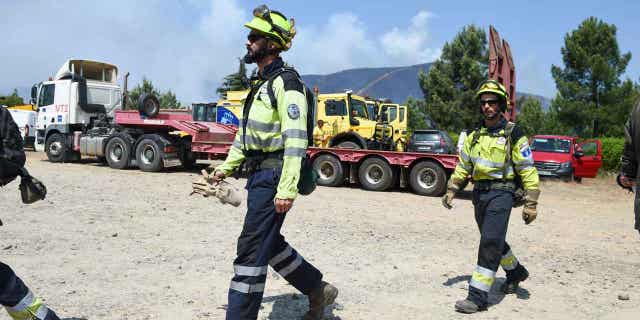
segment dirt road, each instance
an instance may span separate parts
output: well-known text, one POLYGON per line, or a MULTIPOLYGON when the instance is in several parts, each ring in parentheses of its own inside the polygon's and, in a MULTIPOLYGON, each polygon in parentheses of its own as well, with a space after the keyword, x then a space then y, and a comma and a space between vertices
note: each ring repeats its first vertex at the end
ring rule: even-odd
MULTIPOLYGON (((289 242, 324 273, 326 279, 342 290, 328 319, 640 319, 640 235, 633 229, 632 196, 615 186, 613 179, 595 179, 578 184, 549 181, 543 183, 539 219, 529 226, 523 224, 519 210, 513 211, 508 238, 514 252, 530 271, 531 277, 516 295, 505 296, 493 292, 490 310, 470 317, 453 312, 453 302, 466 296, 465 287, 476 261, 478 236, 469 200, 456 199, 452 212, 442 208, 439 198, 422 197, 406 192, 375 193, 354 188, 320 188, 310 196, 298 198, 282 229, 289 242)), ((0 191, 1 217, 5 224, 0 230, 0 260, 11 265, 30 287, 63 316, 93 319, 223 319, 237 236, 240 232, 246 205, 236 208, 222 205, 211 199, 188 196, 195 172, 144 173, 134 169, 121 171, 91 163, 73 164, 54 164, 44 161, 42 153, 29 153, 29 170, 46 183, 50 193, 46 200, 29 206, 20 204, 16 181, 0 191)), ((305 312, 307 300, 270 269, 260 319, 297 319, 305 312)), ((243 187, 244 180, 231 180, 234 185, 243 187)), ((504 281, 504 274, 499 272, 498 284, 504 281)), ((0 319, 9 319, 6 313, 0 313, 0 319)))

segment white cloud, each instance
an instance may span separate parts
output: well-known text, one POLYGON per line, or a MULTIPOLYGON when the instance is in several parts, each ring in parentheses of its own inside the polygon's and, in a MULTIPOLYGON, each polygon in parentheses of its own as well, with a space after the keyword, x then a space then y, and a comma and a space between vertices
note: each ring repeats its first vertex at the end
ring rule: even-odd
MULTIPOLYGON (((177 3, 154 0, 144 2, 119 0, 95 2, 75 0, 60 3, 44 1, 2 2, 0 11, 9 13, 0 22, 0 37, 3 41, 3 48, 0 52, 0 93, 8 93, 15 87, 26 88, 52 75, 64 61, 70 58, 92 59, 110 62, 119 66, 121 73, 131 72, 130 84, 139 83, 142 76, 149 77, 160 90, 172 89, 182 102, 209 101, 215 98, 215 90, 224 76, 238 69, 237 58, 243 56, 247 30, 242 26, 250 17, 250 9, 237 0, 211 0, 207 2, 192 0, 177 3)), ((285 60, 297 66, 303 74, 314 73, 324 74, 357 67, 379 67, 430 62, 439 51, 429 43, 428 26, 431 14, 423 11, 412 18, 408 26, 397 27, 383 34, 372 34, 361 19, 353 13, 337 13, 332 15, 321 25, 304 24, 304 16, 298 19, 298 33, 292 49, 284 55, 285 60)))
POLYGON ((411 19, 411 23, 407 28, 402 30, 397 27, 381 36, 380 42, 386 54, 400 65, 407 64, 415 64, 433 61, 439 57, 440 53, 440 48, 435 49, 428 47, 429 36, 428 23, 433 14, 426 11, 421 11, 411 19))

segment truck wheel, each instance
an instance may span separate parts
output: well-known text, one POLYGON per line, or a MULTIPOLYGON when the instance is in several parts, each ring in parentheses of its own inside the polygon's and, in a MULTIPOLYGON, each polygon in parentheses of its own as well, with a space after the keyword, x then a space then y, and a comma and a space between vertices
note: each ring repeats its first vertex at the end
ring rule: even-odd
POLYGON ((362 149, 361 146, 354 142, 350 141, 345 141, 340 143, 335 147, 339 148, 350 149, 362 149))
POLYGON ((445 171, 440 165, 430 161, 422 161, 413 167, 410 172, 409 179, 409 183, 414 192, 420 195, 429 196, 440 196, 446 192, 447 177, 445 171))
POLYGON ((192 152, 185 152, 180 154, 180 158, 181 164, 184 169, 191 169, 195 168, 197 160, 192 152))
POLYGON ((318 185, 335 187, 340 186, 344 183, 344 170, 342 165, 338 158, 332 155, 325 154, 319 156, 314 160, 313 165, 314 171, 315 169, 319 176, 317 183, 318 185))
POLYGON ((107 144, 105 149, 106 159, 108 164, 111 168, 118 169, 124 169, 128 167, 131 159, 131 152, 132 146, 130 142, 125 138, 120 136, 116 136, 111 138, 107 144))
POLYGON ((359 166, 359 180, 364 189, 375 191, 383 191, 389 188, 394 180, 393 175, 393 171, 389 164, 385 160, 378 158, 368 158, 359 166))
POLYGON ((138 144, 136 148, 136 157, 138 166, 142 171, 149 172, 160 172, 163 168, 161 149, 157 143, 153 140, 148 138, 143 138, 138 144))
POLYGON ((65 137, 61 134, 55 133, 48 137, 45 144, 45 148, 48 159, 52 162, 63 162, 67 160, 67 156, 68 148, 65 141, 65 137))

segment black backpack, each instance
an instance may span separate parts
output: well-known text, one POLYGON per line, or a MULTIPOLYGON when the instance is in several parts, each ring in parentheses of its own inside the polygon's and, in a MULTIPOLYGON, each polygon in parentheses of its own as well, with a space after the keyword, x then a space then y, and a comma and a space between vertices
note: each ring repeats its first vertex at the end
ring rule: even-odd
POLYGON ((0 186, 8 183, 15 179, 19 174, 21 168, 25 165, 26 157, 23 146, 23 140, 17 125, 14 121, 9 111, 1 107, 0 108, 0 186))
MULTIPOLYGON (((306 123, 308 146, 313 146, 313 131, 315 124, 315 118, 316 100, 313 93, 303 82, 299 74, 295 69, 288 67, 283 67, 267 80, 267 92, 272 108, 277 109, 277 100, 273 88, 273 82, 277 77, 282 75, 285 73, 292 73, 302 85, 307 102, 307 123, 306 123)), ((312 162, 308 157, 304 157, 301 164, 300 179, 298 185, 298 192, 302 195, 310 195, 316 188, 319 175, 313 168, 312 162)))
POLYGON ((267 81, 267 92, 272 108, 277 109, 277 100, 273 88, 273 81, 279 76, 284 74, 288 72, 293 74, 298 80, 302 85, 303 89, 307 102, 307 125, 306 123, 307 130, 308 146, 313 146, 313 130, 315 126, 315 118, 316 100, 314 95, 312 91, 305 85, 300 76, 298 72, 294 69, 290 67, 283 67, 273 74, 267 81))

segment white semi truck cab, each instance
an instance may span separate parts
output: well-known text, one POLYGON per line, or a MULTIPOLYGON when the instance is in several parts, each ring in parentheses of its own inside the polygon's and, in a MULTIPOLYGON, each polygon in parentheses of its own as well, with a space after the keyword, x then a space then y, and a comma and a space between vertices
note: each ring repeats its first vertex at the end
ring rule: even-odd
POLYGON ((72 148, 74 144, 74 136, 79 132, 83 133, 96 126, 98 122, 113 118, 115 110, 122 108, 122 88, 117 84, 118 68, 112 64, 96 61, 72 59, 65 62, 60 68, 53 79, 39 83, 33 86, 31 92, 32 103, 37 106, 38 114, 36 133, 36 150, 45 151, 51 161, 60 162, 79 158, 79 151, 72 148))

